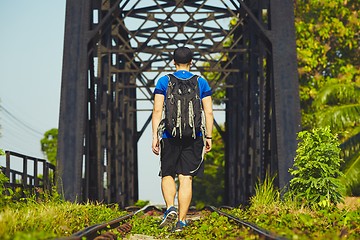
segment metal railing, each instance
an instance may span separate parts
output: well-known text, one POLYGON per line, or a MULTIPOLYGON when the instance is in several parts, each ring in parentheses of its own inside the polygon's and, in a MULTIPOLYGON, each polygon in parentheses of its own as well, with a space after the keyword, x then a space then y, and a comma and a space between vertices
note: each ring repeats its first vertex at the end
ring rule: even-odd
POLYGON ((5 151, 6 161, 6 167, 0 166, 1 170, 6 176, 9 180, 9 183, 5 183, 5 187, 15 189, 19 187, 27 190, 41 189, 45 192, 51 192, 52 187, 55 185, 55 179, 56 169, 54 165, 48 162, 44 159, 41 159, 25 155, 15 152, 9 151, 5 151), (15 171, 14 166, 22 166, 19 171, 19 169, 15 171))

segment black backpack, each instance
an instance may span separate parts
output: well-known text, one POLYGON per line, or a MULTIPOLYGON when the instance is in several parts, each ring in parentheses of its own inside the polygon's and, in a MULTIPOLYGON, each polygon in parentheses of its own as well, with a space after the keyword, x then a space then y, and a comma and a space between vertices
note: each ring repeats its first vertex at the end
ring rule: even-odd
POLYGON ((165 108, 163 121, 164 121, 165 128, 174 138, 182 138, 191 137, 195 139, 197 135, 203 129, 202 106, 200 96, 200 92, 198 84, 198 76, 196 75, 186 80, 179 79, 172 74, 169 74, 169 81, 166 93, 166 97, 164 107, 165 108))

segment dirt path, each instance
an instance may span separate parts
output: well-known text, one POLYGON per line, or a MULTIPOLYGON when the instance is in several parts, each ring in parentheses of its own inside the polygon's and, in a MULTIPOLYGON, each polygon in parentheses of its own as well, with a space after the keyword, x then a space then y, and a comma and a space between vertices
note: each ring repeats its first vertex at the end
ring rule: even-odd
POLYGON ((360 197, 345 197, 344 202, 344 203, 337 204, 339 205, 337 206, 341 209, 348 208, 352 210, 356 210, 356 209, 360 208, 360 197))

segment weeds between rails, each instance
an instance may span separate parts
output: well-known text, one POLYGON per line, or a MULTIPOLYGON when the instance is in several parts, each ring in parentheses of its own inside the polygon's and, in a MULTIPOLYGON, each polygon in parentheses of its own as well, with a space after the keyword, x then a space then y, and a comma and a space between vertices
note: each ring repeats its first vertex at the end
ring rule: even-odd
MULTIPOLYGON (((135 215, 146 214, 160 220, 166 208, 161 209, 157 206, 149 205, 142 208, 136 207, 129 207, 125 209, 130 213, 107 222, 90 226, 80 231, 79 231, 68 237, 56 238, 60 240, 79 240, 83 239, 106 240, 118 239, 118 237, 125 238, 131 231, 133 227, 130 221, 135 215)), ((248 233, 257 236, 257 239, 263 239, 286 240, 286 238, 280 236, 265 229, 259 227, 255 224, 245 221, 225 212, 226 210, 230 210, 233 208, 225 206, 220 208, 225 210, 224 212, 213 206, 208 206, 199 211, 190 209, 188 214, 190 219, 189 229, 191 228, 195 222, 199 219, 204 211, 215 213, 228 219, 230 224, 236 225, 240 227, 249 229, 248 233)), ((230 236, 233 238, 237 236, 230 236)), ((169 239, 169 236, 165 237, 169 239)))

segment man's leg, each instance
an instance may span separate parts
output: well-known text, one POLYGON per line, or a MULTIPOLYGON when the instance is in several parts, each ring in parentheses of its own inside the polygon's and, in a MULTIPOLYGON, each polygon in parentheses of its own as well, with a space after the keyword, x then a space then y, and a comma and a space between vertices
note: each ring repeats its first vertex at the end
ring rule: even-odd
POLYGON ((161 185, 163 197, 165 201, 167 210, 170 206, 174 206, 174 201, 176 193, 176 186, 174 178, 171 176, 164 176, 166 177, 162 177, 161 185))
POLYGON ((192 176, 187 176, 179 174, 178 179, 179 177, 179 191, 178 195, 179 215, 179 220, 184 221, 185 221, 188 210, 189 209, 192 197, 192 176))
POLYGON ((164 176, 166 177, 162 177, 161 186, 163 195, 166 205, 166 211, 165 211, 163 219, 159 226, 161 228, 171 225, 176 220, 178 215, 174 206, 174 202, 176 193, 176 187, 174 178, 171 176, 164 176))

